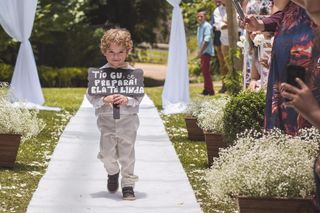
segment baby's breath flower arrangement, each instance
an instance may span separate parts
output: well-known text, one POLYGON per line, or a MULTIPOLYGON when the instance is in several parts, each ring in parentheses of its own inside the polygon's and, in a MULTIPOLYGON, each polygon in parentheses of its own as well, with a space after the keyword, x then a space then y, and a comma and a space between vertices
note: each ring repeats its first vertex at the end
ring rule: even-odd
POLYGON ((206 100, 198 98, 194 98, 196 99, 192 99, 188 105, 185 111, 186 115, 188 116, 197 117, 199 115, 201 108, 202 103, 206 101, 206 100))
POLYGON ((14 107, 12 103, 10 102, 6 93, 8 89, 7 85, 2 83, 0 86, 0 134, 20 134, 22 141, 26 140, 36 135, 41 132, 45 125, 44 124, 43 120, 38 118, 38 110, 31 110, 24 108, 14 107))
POLYGON ((227 205, 234 205, 233 198, 238 196, 255 197, 269 197, 293 198, 310 196, 314 188, 312 167, 315 157, 319 151, 319 141, 320 135, 317 129, 312 129, 308 130, 303 130, 299 137, 294 137, 282 134, 277 129, 263 135, 261 133, 247 134, 238 138, 236 144, 220 151, 220 156, 213 161, 213 166, 207 172, 205 178, 208 183, 210 195, 214 201, 227 205))
POLYGON ((227 97, 223 97, 218 99, 213 99, 209 101, 203 102, 201 106, 199 115, 198 116, 198 121, 199 127, 208 132, 213 133, 219 134, 223 134, 223 123, 224 109, 229 99, 227 97))

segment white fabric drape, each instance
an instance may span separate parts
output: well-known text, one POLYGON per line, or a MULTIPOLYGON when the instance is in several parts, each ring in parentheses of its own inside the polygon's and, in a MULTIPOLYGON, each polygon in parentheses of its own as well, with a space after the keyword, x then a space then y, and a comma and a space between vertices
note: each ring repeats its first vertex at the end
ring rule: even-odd
POLYGON ((12 37, 21 43, 13 75, 11 82, 11 88, 13 93, 16 98, 22 101, 26 101, 37 104, 43 104, 44 100, 40 84, 34 57, 31 45, 29 41, 29 38, 31 34, 37 5, 37 0, 0 0, 0 23, 4 30, 12 37))
POLYGON ((173 7, 173 13, 171 27, 169 47, 168 63, 166 77, 162 97, 163 113, 167 114, 176 113, 180 113, 184 111, 186 107, 189 102, 189 82, 187 60, 187 51, 185 31, 184 26, 182 14, 179 5, 182 0, 167 0, 173 7))

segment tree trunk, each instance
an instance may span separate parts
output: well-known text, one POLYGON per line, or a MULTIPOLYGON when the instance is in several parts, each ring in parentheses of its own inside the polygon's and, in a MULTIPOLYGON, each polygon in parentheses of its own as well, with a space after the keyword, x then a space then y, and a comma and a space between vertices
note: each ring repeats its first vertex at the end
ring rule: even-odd
POLYGON ((232 0, 226 0, 226 4, 227 20, 228 29, 229 41, 229 47, 232 48, 232 49, 237 47, 236 45, 238 38, 238 25, 237 21, 236 12, 232 2, 232 0))

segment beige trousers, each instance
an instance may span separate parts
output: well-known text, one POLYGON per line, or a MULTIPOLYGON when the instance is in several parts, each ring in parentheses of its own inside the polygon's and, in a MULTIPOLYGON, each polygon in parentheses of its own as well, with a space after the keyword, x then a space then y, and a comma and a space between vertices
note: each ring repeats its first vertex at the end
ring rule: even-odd
POLYGON ((137 130, 139 126, 139 119, 137 114, 129 115, 120 115, 120 119, 113 119, 113 115, 103 114, 98 114, 97 124, 99 129, 101 133, 100 140, 100 152, 98 153, 98 157, 104 164, 106 170, 109 175, 113 175, 121 171, 121 188, 130 186, 134 187, 135 183, 138 179, 138 177, 134 175, 135 155, 135 151, 134 147, 136 138, 137 130))

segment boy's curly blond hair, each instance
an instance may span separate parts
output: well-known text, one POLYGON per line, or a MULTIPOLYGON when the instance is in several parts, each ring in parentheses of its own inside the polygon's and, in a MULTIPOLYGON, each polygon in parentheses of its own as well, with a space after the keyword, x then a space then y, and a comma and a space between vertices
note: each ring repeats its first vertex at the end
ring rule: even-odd
POLYGON ((106 31, 101 39, 100 45, 100 49, 103 55, 104 54, 105 54, 108 48, 110 47, 111 43, 115 43, 115 44, 124 46, 128 54, 132 49, 133 43, 132 41, 130 32, 127 30, 122 28, 119 28, 115 29, 111 29, 106 31))

